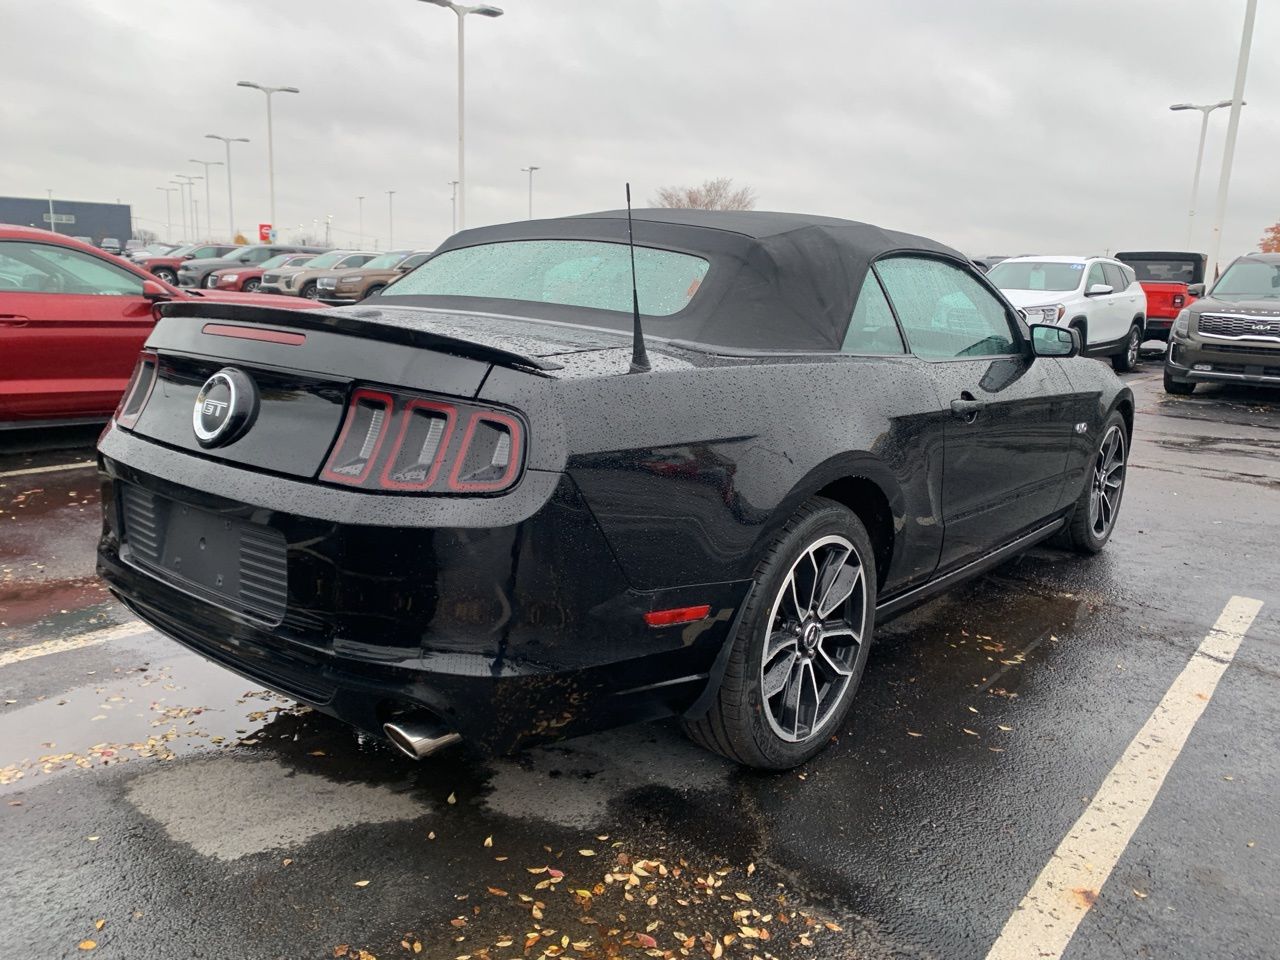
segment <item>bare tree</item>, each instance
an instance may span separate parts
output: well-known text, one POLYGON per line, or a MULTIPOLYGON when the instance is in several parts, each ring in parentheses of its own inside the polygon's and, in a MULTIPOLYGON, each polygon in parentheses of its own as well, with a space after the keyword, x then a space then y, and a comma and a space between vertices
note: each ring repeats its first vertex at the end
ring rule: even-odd
POLYGON ((701 185, 692 187, 662 187, 651 202, 655 207, 676 208, 688 208, 710 210, 753 210, 758 197, 750 186, 734 187, 733 179, 726 177, 705 180, 701 185))
POLYGON ((155 231, 145 228, 138 227, 133 230, 132 239, 138 240, 144 244, 148 244, 158 240, 158 235, 155 231))

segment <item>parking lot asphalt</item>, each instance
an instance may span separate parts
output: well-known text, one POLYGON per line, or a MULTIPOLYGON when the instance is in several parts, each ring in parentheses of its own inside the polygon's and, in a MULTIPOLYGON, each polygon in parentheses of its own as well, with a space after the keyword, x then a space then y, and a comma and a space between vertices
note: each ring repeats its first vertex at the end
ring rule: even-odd
POLYGON ((1042 547, 880 628, 852 716, 831 749, 797 771, 771 776, 739 770, 689 744, 673 722, 617 730, 495 761, 458 748, 419 764, 202 660, 133 621, 92 576, 99 507, 89 434, 0 439, 0 941, 12 956, 168 958, 643 956, 976 958, 1020 955, 1007 926, 1078 922, 1062 957, 1276 957, 1280 879, 1280 576, 1280 393, 1203 386, 1192 398, 1165 397, 1155 362, 1126 377, 1138 397, 1136 433, 1120 524, 1106 551, 1089 560, 1042 547), (1262 602, 1231 657, 1211 629, 1235 596, 1262 602), (1140 812, 1103 860, 1074 824, 1090 810, 1107 831, 1136 809, 1140 812), (1036 878, 1069 862, 1082 881, 1066 890, 1036 878), (1189 717, 1185 741, 1143 727, 1189 717), (1169 706, 1181 680, 1199 703, 1169 706), (1167 777, 1141 766, 1168 754, 1167 777), (1132 796, 1154 794, 1148 810, 1132 796))

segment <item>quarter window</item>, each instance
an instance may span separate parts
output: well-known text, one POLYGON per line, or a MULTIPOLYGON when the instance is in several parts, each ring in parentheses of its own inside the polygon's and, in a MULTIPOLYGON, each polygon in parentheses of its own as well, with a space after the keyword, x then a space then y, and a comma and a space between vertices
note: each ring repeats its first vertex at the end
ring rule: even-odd
POLYGON ((842 352, 854 354, 888 355, 905 353, 905 348, 889 303, 874 273, 868 271, 858 297, 842 347, 842 352))
POLYGON ((1014 355, 1022 351, 1004 305, 970 273, 942 260, 903 256, 877 262, 876 269, 902 326, 912 353, 927 359, 1014 355))

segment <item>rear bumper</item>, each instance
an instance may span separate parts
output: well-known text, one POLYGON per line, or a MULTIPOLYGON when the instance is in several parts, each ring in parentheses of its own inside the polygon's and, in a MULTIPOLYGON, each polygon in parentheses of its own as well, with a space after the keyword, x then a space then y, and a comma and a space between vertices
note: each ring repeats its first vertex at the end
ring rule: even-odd
MULTIPOLYGON (((395 712, 423 707, 469 740, 491 750, 508 751, 528 744, 688 710, 706 688, 749 584, 739 582, 639 592, 629 586, 573 482, 554 474, 550 495, 526 517, 492 499, 494 527, 397 525, 387 513, 418 498, 379 496, 384 523, 342 522, 310 515, 286 492, 272 495, 273 480, 247 471, 222 469, 205 486, 218 486, 218 493, 164 478, 166 457, 149 457, 154 444, 111 428, 99 458, 103 490, 104 528, 98 554, 98 571, 113 593, 141 619, 198 653, 264 685, 373 733, 395 712), (121 483, 136 485, 181 504, 274 528, 285 535, 288 559, 287 610, 278 625, 188 591, 132 562, 118 503, 121 483), (694 624, 652 630, 643 624, 644 611, 709 602, 712 615, 694 624), (257 494, 251 502, 225 481, 238 473, 257 494)), ((345 498, 369 499, 359 491, 335 491, 345 498)))

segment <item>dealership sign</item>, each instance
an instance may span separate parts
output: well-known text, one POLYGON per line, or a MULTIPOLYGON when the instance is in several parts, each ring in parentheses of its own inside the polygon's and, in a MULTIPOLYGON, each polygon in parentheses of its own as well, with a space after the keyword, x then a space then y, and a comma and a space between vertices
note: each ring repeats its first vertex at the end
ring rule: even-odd
POLYGON ((266 223, 260 223, 258 226, 258 234, 259 242, 264 243, 270 243, 274 238, 274 232, 272 224, 266 223))
POLYGON ((47 223, 60 224, 74 224, 77 218, 73 215, 43 213, 42 220, 47 223))

